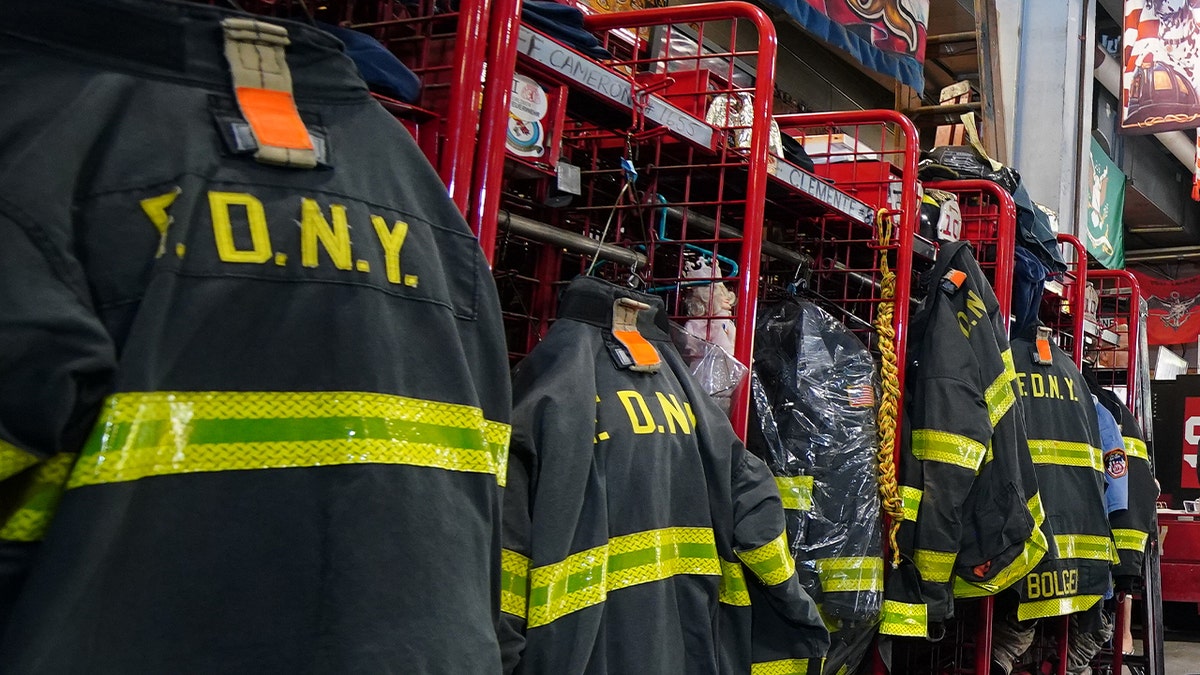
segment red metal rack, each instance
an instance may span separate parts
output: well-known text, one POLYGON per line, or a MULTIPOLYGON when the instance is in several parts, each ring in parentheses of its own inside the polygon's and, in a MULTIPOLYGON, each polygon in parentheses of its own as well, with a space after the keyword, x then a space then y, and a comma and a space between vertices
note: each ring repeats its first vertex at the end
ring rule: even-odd
MULTIPOLYGON (((471 176, 476 164, 476 141, 480 118, 480 103, 484 93, 485 70, 497 81, 511 81, 511 64, 505 77, 503 57, 492 68, 485 68, 485 59, 493 50, 503 53, 506 47, 493 38, 498 37, 492 28, 516 21, 521 0, 414 0, 402 3, 385 0, 356 1, 334 0, 314 6, 285 0, 247 0, 246 10, 261 14, 308 20, 313 18, 365 33, 380 41, 422 80, 420 98, 414 105, 376 95, 377 99, 408 128, 429 160, 435 166, 459 210, 467 215, 471 197, 477 188, 471 176)), ((481 129, 480 134, 497 134, 503 139, 504 128, 481 129)), ((498 95, 507 96, 507 85, 498 95)))
POLYGON ((1061 276, 1061 280, 1048 281, 1040 315, 1043 323, 1051 328, 1058 338, 1060 347, 1070 354, 1078 367, 1082 367, 1083 360, 1085 325, 1084 309, 1088 277, 1086 249, 1076 237, 1066 234, 1058 234, 1059 247, 1068 268, 1061 276))
MULTIPOLYGON (((732 355, 749 364, 760 280, 791 282, 801 269, 817 278, 817 287, 830 290, 833 278, 849 279, 831 299, 851 300, 860 306, 846 311, 869 323, 877 296, 879 256, 887 251, 898 274, 896 323, 902 345, 912 270, 910 237, 915 225, 915 188, 911 181, 903 196, 914 208, 887 211, 896 225, 891 239, 882 247, 874 241, 878 203, 856 197, 854 180, 832 185, 768 152, 775 46, 774 27, 760 10, 744 3, 720 2, 588 16, 586 22, 615 57, 600 63, 523 24, 518 28, 516 73, 535 80, 562 109, 560 141, 554 156, 522 157, 507 151, 502 194, 494 193, 502 208, 484 208, 479 221, 485 234, 496 221, 495 271, 505 307, 513 358, 531 349, 554 315, 554 285, 583 272, 619 281, 631 278, 664 298, 673 320, 733 320, 737 335, 732 355), (737 302, 732 318, 713 313, 688 316, 684 302, 691 288, 721 282, 736 290, 737 302), (566 196, 554 189, 562 164, 579 168, 579 195, 566 196), (727 106, 725 114, 713 114, 713 104, 719 100, 745 102, 746 114, 735 115, 737 105, 727 106), (691 269, 699 258, 721 266, 698 279, 691 269), (849 235, 832 242, 834 229, 849 235)), ((908 120, 890 111, 778 118, 782 127, 846 125, 901 139, 897 175, 916 177, 917 137, 908 120)), ((748 390, 735 397, 730 417, 743 435, 748 412, 748 390)))

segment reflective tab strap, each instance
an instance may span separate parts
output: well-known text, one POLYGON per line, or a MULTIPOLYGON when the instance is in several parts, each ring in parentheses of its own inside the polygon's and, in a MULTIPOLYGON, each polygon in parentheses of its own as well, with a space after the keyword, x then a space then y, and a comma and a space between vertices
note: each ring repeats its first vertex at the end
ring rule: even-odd
POLYGON ((904 516, 904 521, 916 522, 919 512, 920 503, 924 492, 918 488, 901 485, 899 489, 900 496, 903 504, 904 516))
POLYGON ((1061 616, 1089 609, 1102 599, 1100 595, 1082 595, 1021 603, 1018 607, 1018 620, 1023 621, 1034 619, 1061 616))
POLYGON ((988 409, 991 424, 994 428, 1015 403, 1016 397, 1012 384, 1016 378, 1011 349, 1007 349, 1002 355, 1006 369, 987 388, 984 396, 988 409))
POLYGON ((1042 439, 1029 439, 1029 447, 1034 464, 1051 464, 1063 466, 1073 466, 1091 468, 1099 472, 1104 472, 1101 451, 1085 443, 1070 442, 1042 439))
POLYGON ((604 602, 608 592, 635 585, 657 581, 684 574, 719 576, 722 572, 712 530, 708 528, 665 528, 611 538, 608 544, 574 554, 559 563, 533 568, 530 573, 528 628, 545 625, 573 612, 604 602))
POLYGON ((927 637, 928 618, 926 605, 922 604, 903 603, 892 600, 885 600, 882 609, 882 618, 880 629, 882 634, 906 637, 927 637))
POLYGON ((527 611, 527 605, 530 559, 522 554, 506 549, 501 549, 501 594, 500 599, 501 611, 524 619, 527 611))
POLYGON ((809 659, 789 659, 755 663, 751 665, 751 675, 808 675, 811 661, 812 665, 817 667, 816 673, 820 673, 821 659, 809 659))
POLYGON ((17 474, 40 461, 40 458, 32 453, 22 450, 0 439, 0 480, 6 479, 17 474))
POLYGON ((1054 540, 1058 550, 1058 557, 1101 561, 1114 563, 1118 562, 1115 546, 1111 538, 1104 536, 1076 534, 1054 535, 1054 540))
POLYGON ((920 573, 923 580, 938 583, 945 583, 950 581, 957 556, 957 552, 945 552, 923 549, 915 549, 913 555, 914 563, 920 573))
POLYGON ((838 592, 879 592, 883 590, 883 559, 879 557, 842 557, 819 559, 815 561, 822 590, 827 593, 838 592))
POLYGON ((31 479, 19 500, 16 510, 11 513, 0 528, 0 539, 11 541, 33 542, 41 540, 60 502, 71 467, 76 457, 75 453, 60 453, 37 466, 31 479))
POLYGON ((1049 543, 1041 527, 1045 518, 1044 511, 1039 492, 1027 501, 1027 507, 1034 521, 1033 529, 1031 535, 1024 543, 1022 551, 1011 563, 986 581, 981 582, 955 577, 953 589, 955 597, 966 598, 982 597, 996 594, 1014 585, 1039 564, 1049 549, 1049 543))
POLYGON ((1140 438, 1125 436, 1123 439, 1127 456, 1142 459, 1149 462, 1149 456, 1146 443, 1140 438))
POLYGON ((776 476, 775 481, 779 490, 784 509, 793 510, 808 511, 812 510, 812 498, 813 476, 776 476))
POLYGON ((1148 541, 1148 533, 1132 529, 1112 529, 1117 549, 1144 552, 1148 541))
POLYGON ((932 461, 956 465, 972 471, 977 471, 986 453, 986 448, 983 443, 964 436, 942 431, 926 429, 917 429, 912 432, 912 452, 917 459, 924 461, 932 461))
POLYGON ((243 116, 250 127, 258 145, 255 157, 259 162, 296 168, 314 168, 317 164, 313 143, 295 104, 289 66, 286 60, 285 47, 290 44, 286 28, 258 20, 231 17, 223 20, 224 50, 230 70, 235 97, 243 116))
POLYGON ((495 475, 499 485, 505 485, 510 426, 485 419, 477 407, 365 392, 156 392, 115 394, 108 399, 95 428, 71 476, 68 488, 137 480, 149 477, 187 473, 360 464, 406 465, 495 475))
POLYGON ((767 586, 773 586, 786 581, 795 573, 794 560, 788 548, 786 537, 786 533, 781 533, 778 537, 760 547, 744 552, 736 552, 738 556, 747 567, 767 586))
POLYGON ((743 570, 743 563, 727 561, 719 558, 719 564, 721 571, 721 577, 718 600, 722 603, 737 606, 750 606, 751 603, 743 570))

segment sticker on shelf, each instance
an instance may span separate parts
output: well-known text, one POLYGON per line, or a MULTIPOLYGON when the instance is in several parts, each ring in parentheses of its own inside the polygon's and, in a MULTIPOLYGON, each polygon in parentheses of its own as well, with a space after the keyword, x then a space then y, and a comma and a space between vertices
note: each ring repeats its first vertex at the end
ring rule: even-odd
POLYGON ((544 119, 548 111, 549 105, 546 93, 538 83, 530 78, 519 74, 514 74, 511 93, 510 114, 518 119, 528 122, 539 122, 544 119))
POLYGON ((543 156, 545 149, 542 144, 545 136, 543 126, 540 122, 522 120, 510 114, 506 139, 506 146, 512 153, 524 157, 537 158, 543 156))

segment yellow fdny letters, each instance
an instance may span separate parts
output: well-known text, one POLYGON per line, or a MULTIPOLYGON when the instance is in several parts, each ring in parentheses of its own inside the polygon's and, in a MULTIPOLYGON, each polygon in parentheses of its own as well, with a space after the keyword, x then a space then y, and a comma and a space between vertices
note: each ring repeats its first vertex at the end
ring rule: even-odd
POLYGON ((217 192, 208 192, 212 223, 218 254, 222 261, 233 263, 262 263, 272 258, 270 236, 263 203, 249 193, 217 192), (237 206, 244 210, 251 236, 252 248, 248 250, 241 250, 236 247, 233 236, 231 208, 237 206))
MULTIPOLYGON (((264 203, 252 194, 241 192, 208 191, 207 195, 217 255, 223 263, 262 264, 272 261, 275 265, 286 267, 290 258, 286 251, 274 251, 264 203), (240 249, 234 231, 248 228, 249 247, 240 249)), ((301 196, 299 200, 299 217, 288 225, 298 223, 300 231, 299 243, 301 266, 308 268, 319 268, 330 263, 335 270, 371 274, 371 263, 366 258, 355 259, 348 208, 344 205, 333 203, 323 206, 317 199, 301 196), (325 251, 328 261, 320 253, 321 248, 325 251)), ((390 284, 417 287, 419 280, 418 275, 404 272, 401 265, 402 251, 409 234, 409 224, 402 220, 395 220, 390 226, 384 217, 368 213, 383 262, 386 279, 390 284)), ((140 203, 142 210, 159 232, 161 240, 157 255, 161 256, 166 243, 167 231, 171 221, 168 210, 180 193, 177 188, 172 192, 144 199, 140 203)), ((359 243, 369 245, 370 234, 364 234, 359 243)), ((183 243, 177 245, 181 258, 183 243)))
POLYGON ((643 395, 634 390, 621 390, 616 393, 628 416, 633 433, 638 434, 663 433, 690 435, 696 423, 696 418, 690 404, 685 401, 681 404, 676 395, 655 392, 655 398, 660 415, 656 418, 643 395), (659 423, 660 418, 664 423, 659 423))
POLYGON ((1019 394, 1024 398, 1052 398, 1061 400, 1078 401, 1074 388, 1075 381, 1068 377, 1062 377, 1052 374, 1017 372, 1017 386, 1019 394))
POLYGON ((342 270, 350 270, 352 254, 348 223, 344 206, 334 204, 330 206, 333 223, 333 228, 325 218, 320 206, 315 200, 308 198, 301 198, 301 255, 302 265, 306 267, 318 267, 317 241, 321 242, 336 267, 342 270))
POLYGON ((971 289, 967 289, 966 298, 966 309, 970 311, 972 316, 968 316, 967 312, 961 311, 957 312, 956 315, 961 331, 965 337, 969 339, 972 331, 979 321, 986 314, 986 306, 983 300, 971 289))

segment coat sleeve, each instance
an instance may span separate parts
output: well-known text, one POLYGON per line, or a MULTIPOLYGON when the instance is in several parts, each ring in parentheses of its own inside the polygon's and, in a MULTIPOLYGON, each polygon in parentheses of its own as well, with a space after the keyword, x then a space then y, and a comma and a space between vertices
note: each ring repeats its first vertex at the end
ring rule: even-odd
POLYGON ((814 602, 801 585, 786 538, 784 515, 778 489, 766 464, 735 442, 732 482, 734 529, 734 551, 748 573, 747 584, 754 618, 752 633, 754 663, 768 663, 793 659, 812 659, 814 666, 829 648, 829 635, 814 602))
POLYGON ((534 544, 556 562, 566 556, 572 539, 566 530, 559 531, 576 520, 585 495, 572 481, 589 473, 573 463, 591 464, 596 431, 594 411, 598 405, 593 365, 579 360, 587 351, 575 347, 559 349, 545 341, 534 354, 518 365, 514 373, 513 429, 503 507, 499 636, 504 672, 513 673, 521 662, 526 643, 527 623, 538 625, 538 610, 530 604, 535 569, 534 544))
POLYGON ((110 391, 116 360, 113 343, 92 307, 84 285, 67 281, 82 278, 78 263, 32 226, 6 216, 0 202, 0 207, 0 316, 0 450, 0 624, 27 571, 34 543, 40 540, 61 495, 72 459, 86 440, 105 396, 110 391))

